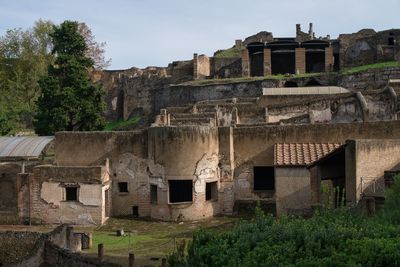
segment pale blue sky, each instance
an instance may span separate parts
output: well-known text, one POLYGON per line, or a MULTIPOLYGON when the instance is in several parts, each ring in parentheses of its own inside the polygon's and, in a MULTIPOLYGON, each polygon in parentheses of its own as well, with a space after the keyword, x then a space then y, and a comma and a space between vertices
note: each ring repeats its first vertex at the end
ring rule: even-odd
POLYGON ((112 58, 111 69, 152 66, 165 66, 174 60, 192 59, 193 53, 212 55, 217 49, 231 47, 236 39, 242 39, 263 30, 272 31, 275 36, 295 36, 295 23, 301 23, 303 31, 307 31, 309 22, 313 22, 316 35, 321 37, 329 33, 333 39, 340 33, 351 33, 367 27, 382 30, 392 28, 400 28, 400 0, 252 0, 112 0, 36 0, 0 0, 0 35, 4 34, 7 28, 26 28, 32 26, 34 21, 40 18, 59 23, 67 19, 86 22, 98 40, 107 42, 106 56, 112 58))

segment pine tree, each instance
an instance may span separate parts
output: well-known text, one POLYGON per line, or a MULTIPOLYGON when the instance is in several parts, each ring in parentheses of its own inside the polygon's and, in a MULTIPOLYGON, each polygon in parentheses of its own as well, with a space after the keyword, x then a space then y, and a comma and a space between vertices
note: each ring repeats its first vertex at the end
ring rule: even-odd
POLYGON ((82 131, 99 130, 104 127, 104 122, 103 113, 105 105, 103 101, 103 91, 101 87, 92 85, 89 76, 89 69, 93 67, 93 60, 86 56, 85 52, 87 48, 84 37, 78 33, 78 22, 72 21, 65 21, 58 26, 54 26, 54 30, 51 35, 53 44, 53 48, 52 53, 55 57, 55 63, 49 66, 48 75, 39 80, 39 84, 42 91, 37 103, 37 110, 34 123, 36 133, 40 135, 51 135, 58 131, 82 131))

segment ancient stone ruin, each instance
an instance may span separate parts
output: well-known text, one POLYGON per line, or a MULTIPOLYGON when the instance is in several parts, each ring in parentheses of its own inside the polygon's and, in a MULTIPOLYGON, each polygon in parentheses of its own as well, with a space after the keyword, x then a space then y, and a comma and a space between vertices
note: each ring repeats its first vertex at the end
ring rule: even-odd
POLYGON ((400 124, 399 117, 400 67, 380 68, 346 74, 339 71, 348 67, 400 59, 400 30, 375 31, 363 30, 353 34, 344 34, 335 39, 328 37, 316 38, 311 24, 307 34, 297 24, 295 38, 276 38, 269 32, 261 32, 242 41, 237 39, 232 50, 237 52, 233 57, 194 55, 193 60, 172 62, 168 67, 133 68, 129 70, 94 72, 92 79, 106 88, 107 118, 111 120, 126 119, 139 116, 148 120, 136 130, 108 132, 59 132, 53 137, 0 137, 0 223, 61 223, 102 225, 110 216, 149 217, 155 219, 171 221, 197 220, 223 214, 235 214, 254 207, 257 202, 264 208, 279 216, 285 214, 308 215, 321 200, 319 193, 322 183, 346 192, 343 200, 349 205, 358 205, 366 197, 382 198, 386 173, 398 172, 400 166, 400 124))

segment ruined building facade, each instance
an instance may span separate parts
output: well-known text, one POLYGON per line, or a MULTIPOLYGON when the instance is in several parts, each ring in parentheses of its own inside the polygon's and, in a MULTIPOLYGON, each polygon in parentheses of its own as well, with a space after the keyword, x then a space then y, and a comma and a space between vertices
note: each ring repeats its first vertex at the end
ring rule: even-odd
MULTIPOLYGON (((175 62, 164 68, 134 69, 93 73, 93 79, 103 84, 107 91, 108 119, 128 119, 138 115, 150 119, 149 126, 138 130, 113 132, 59 132, 53 137, 28 140, 17 138, 0 139, 0 223, 15 223, 34 222, 45 223, 102 224, 111 216, 148 217, 161 220, 197 220, 223 214, 235 214, 254 206, 258 202, 266 209, 279 216, 286 214, 307 215, 321 199, 319 193, 322 183, 347 193, 340 200, 349 205, 358 205, 364 198, 367 191, 382 183, 386 172, 395 173, 400 170, 400 100, 400 67, 392 67, 334 76, 335 81, 332 85, 332 76, 325 73, 303 77, 286 76, 281 79, 270 77, 208 82, 206 78, 225 73, 222 77, 243 74, 243 58, 211 58, 195 55, 194 60, 175 62), (192 80, 205 78, 205 83, 192 80)), ((243 47, 242 55, 248 53, 249 75, 274 73, 274 68, 288 57, 296 58, 291 68, 330 70, 338 63, 340 67, 394 59, 388 54, 397 55, 399 32, 394 30, 376 33, 369 30, 331 40, 327 38, 316 39, 312 29, 304 34, 298 26, 296 38, 274 38, 271 33, 264 32, 236 44, 243 47), (255 60, 261 69, 251 70, 255 60), (327 53, 332 60, 327 63, 327 53)))

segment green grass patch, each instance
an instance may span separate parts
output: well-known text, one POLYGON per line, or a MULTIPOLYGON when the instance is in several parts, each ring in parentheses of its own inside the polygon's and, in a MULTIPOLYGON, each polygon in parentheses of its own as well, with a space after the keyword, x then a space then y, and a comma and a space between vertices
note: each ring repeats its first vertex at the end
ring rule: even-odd
POLYGON ((136 124, 140 121, 141 117, 140 116, 136 116, 132 118, 127 120, 120 119, 116 121, 110 122, 107 124, 106 125, 104 129, 106 131, 113 131, 129 127, 130 126, 132 126, 136 124))
POLYGON ((224 58, 239 57, 241 56, 241 52, 246 48, 244 47, 240 49, 235 47, 231 47, 233 48, 223 49, 225 50, 219 50, 215 52, 214 57, 219 58, 224 58))
POLYGON ((185 82, 180 84, 172 85, 175 86, 203 86, 210 85, 227 84, 232 83, 249 82, 266 80, 271 79, 275 79, 279 80, 281 79, 296 78, 313 77, 318 76, 323 74, 321 73, 303 73, 305 74, 291 75, 287 75, 281 74, 277 75, 273 75, 254 77, 244 77, 232 78, 214 79, 196 80, 185 82))
POLYGON ((340 73, 345 75, 357 73, 366 71, 372 69, 377 69, 391 67, 400 67, 400 62, 398 61, 391 61, 387 62, 383 62, 372 64, 364 65, 353 67, 343 69, 340 73))
MULTIPOLYGON (((105 255, 105 259, 120 264, 126 265, 128 253, 133 250, 135 256, 135 261, 139 266, 148 265, 158 265, 150 259, 155 258, 163 258, 174 251, 176 247, 175 243, 191 240, 194 232, 200 229, 213 229, 218 232, 225 231, 231 228, 240 219, 235 217, 218 217, 208 220, 180 223, 119 218, 110 218, 105 225, 93 231, 93 247, 89 250, 84 250, 83 253, 87 253, 90 256, 96 257, 98 244, 104 244, 105 255), (125 236, 116 236, 116 230, 124 229, 125 236)), ((82 228, 78 230, 84 231, 82 228)))

